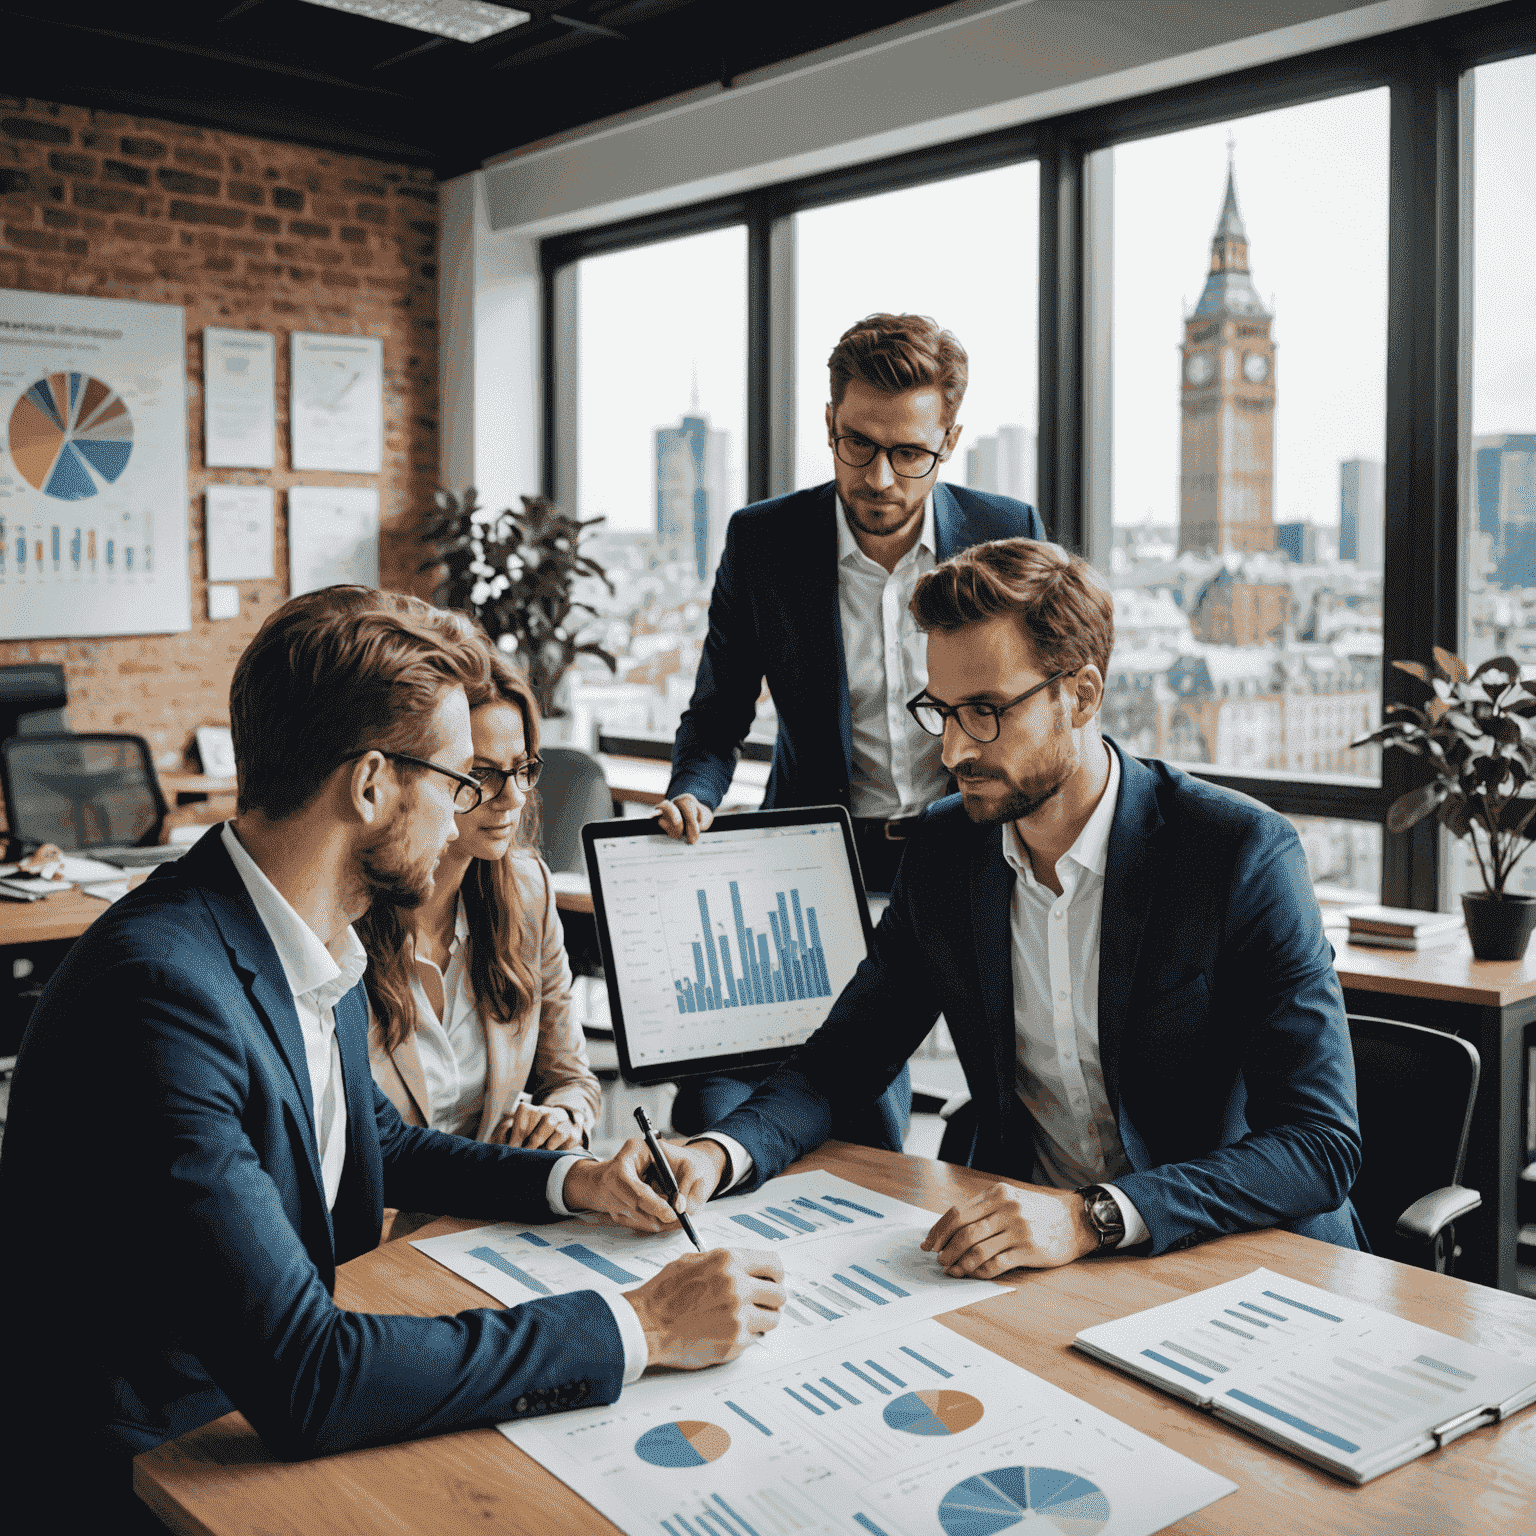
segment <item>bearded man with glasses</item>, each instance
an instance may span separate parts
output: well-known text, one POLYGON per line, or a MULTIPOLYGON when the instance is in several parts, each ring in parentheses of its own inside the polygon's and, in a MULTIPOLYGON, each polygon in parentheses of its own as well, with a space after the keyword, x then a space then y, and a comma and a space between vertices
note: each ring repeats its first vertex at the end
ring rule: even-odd
POLYGON ((1224 1234, 1279 1225, 1348 1248, 1367 1246, 1347 1195, 1362 1162, 1352 1056, 1341 990, 1303 853, 1291 823, 1254 800, 1128 753, 1100 732, 1099 714, 1114 637, 1112 594, 1092 566, 1054 545, 1019 539, 978 545, 918 581, 912 610, 929 637, 927 685, 908 702, 913 721, 937 742, 960 793, 930 808, 909 846, 871 951, 817 1033, 750 1100, 682 1151, 688 1166, 678 1181, 688 1202, 771 1178, 829 1136, 841 1103, 865 1101, 892 1080, 942 1012, 966 1072, 971 1101, 951 1116, 943 1157, 1008 1178, 943 1215, 922 1242, 952 1274, 991 1278, 1015 1267, 1054 1267, 1110 1247, 1160 1253, 1224 1234))
MULTIPOLYGON (((676 734, 667 798, 659 808, 660 830, 693 843, 708 826, 732 779, 738 750, 752 723, 765 680, 777 711, 778 729, 764 809, 839 804, 850 809, 865 887, 874 892, 890 891, 908 834, 925 807, 952 788, 938 745, 914 724, 903 705, 926 681, 926 640, 907 608, 916 582, 939 562, 977 543, 1011 536, 1046 537, 1036 510, 1012 498, 942 482, 937 477, 962 436, 958 415, 968 381, 968 359, 957 338, 922 315, 873 314, 846 331, 829 357, 830 397, 825 414, 833 481, 744 508, 731 517, 710 603, 709 628, 691 701, 676 734)), ((708 1125, 742 1101, 765 1073, 690 1078, 682 1084, 672 1110, 674 1127, 686 1131, 708 1125)), ((910 1107, 910 1082, 904 1069, 878 1105, 850 1107, 837 1132, 844 1139, 900 1150, 910 1107)))

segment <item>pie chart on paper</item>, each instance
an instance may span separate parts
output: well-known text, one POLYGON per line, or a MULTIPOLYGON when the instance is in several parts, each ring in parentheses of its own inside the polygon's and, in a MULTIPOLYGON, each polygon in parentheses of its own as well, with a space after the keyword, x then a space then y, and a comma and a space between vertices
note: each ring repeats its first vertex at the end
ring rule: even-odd
POLYGON ((954 1390, 926 1389, 904 1394, 886 1405, 883 1411, 884 1422, 892 1429, 919 1436, 943 1436, 959 1433, 972 1427, 982 1419, 984 1412, 983 1404, 970 1394, 954 1390))
POLYGON ((79 501, 98 494, 102 482, 113 483, 122 475, 132 451, 133 421, 125 403, 111 386, 89 375, 72 371, 55 373, 35 381, 22 393, 11 413, 8 430, 8 448, 19 474, 37 491, 62 501, 79 501))
POLYGON ((965 1479, 951 1488, 940 1502, 937 1516, 946 1536, 990 1536, 1029 1523, 1042 1536, 1053 1526, 1052 1536, 1097 1536, 1110 1517, 1110 1502, 1096 1485, 1077 1474, 1051 1468, 1014 1466, 1000 1468, 965 1479))
POLYGON ((653 1466, 665 1468, 694 1468, 715 1461, 730 1448, 730 1435, 720 1426, 704 1421, 675 1421, 655 1426, 640 1436, 634 1448, 640 1459, 653 1466))

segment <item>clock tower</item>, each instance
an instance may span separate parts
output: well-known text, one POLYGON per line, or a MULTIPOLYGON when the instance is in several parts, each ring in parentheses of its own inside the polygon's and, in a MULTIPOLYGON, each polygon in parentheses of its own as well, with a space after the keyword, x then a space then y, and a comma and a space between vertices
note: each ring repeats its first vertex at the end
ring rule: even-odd
POLYGON ((1276 348, 1270 333, 1273 315, 1265 310, 1250 278, 1246 232, 1239 211, 1229 146, 1229 170, 1225 198, 1212 242, 1209 272, 1197 306, 1185 320, 1185 334, 1181 350, 1181 450, 1179 551, 1214 552, 1273 550, 1276 544, 1273 510, 1273 450, 1276 348))

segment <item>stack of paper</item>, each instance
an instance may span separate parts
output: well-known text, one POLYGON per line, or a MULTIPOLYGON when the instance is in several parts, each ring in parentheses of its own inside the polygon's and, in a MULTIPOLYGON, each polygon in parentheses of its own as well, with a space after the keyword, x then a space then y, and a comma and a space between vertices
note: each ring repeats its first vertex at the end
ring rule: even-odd
POLYGON ((1380 906, 1370 906, 1349 910, 1349 943, 1382 947, 1415 950, 1453 941, 1459 938, 1465 926, 1459 914, 1421 911, 1380 906))

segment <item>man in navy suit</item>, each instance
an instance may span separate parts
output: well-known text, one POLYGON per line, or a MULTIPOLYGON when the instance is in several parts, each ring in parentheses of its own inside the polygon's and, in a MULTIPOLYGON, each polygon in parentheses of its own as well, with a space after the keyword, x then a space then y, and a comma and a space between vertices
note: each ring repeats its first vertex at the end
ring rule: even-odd
MULTIPOLYGON (((672 778, 659 813, 662 830, 692 842, 707 828, 731 781, 740 744, 750 727, 765 677, 777 711, 779 725, 764 808, 841 804, 851 810, 862 872, 870 891, 890 891, 905 843, 925 808, 951 787, 939 745, 918 728, 903 706, 926 682, 926 640, 907 608, 916 582, 943 560, 976 543, 1015 536, 1046 537, 1035 509, 1011 498, 937 482, 940 465, 951 457, 963 430, 957 419, 967 382, 967 357, 958 340, 923 316, 876 314, 848 329, 830 356, 826 423, 834 481, 742 509, 731 518, 710 604, 708 633, 692 699, 675 736, 672 778)), ((673 1125, 687 1131, 715 1122, 742 1101, 767 1073, 692 1078, 683 1084, 673 1108, 673 1125)), ((838 1127, 843 1137, 899 1150, 910 1110, 910 1081, 904 1066, 889 1090, 873 1107, 849 1103, 838 1127)))
POLYGON ((465 687, 484 673, 485 653, 467 622, 410 598, 344 586, 294 599, 269 619, 236 667, 230 710, 239 775, 239 815, 104 913, 73 948, 41 998, 19 1053, 0 1168, 0 1218, 13 1246, 0 1285, 7 1327, 6 1445, 20 1504, 51 1500, 61 1526, 123 1530, 147 1521, 128 1493, 130 1456, 238 1408, 279 1456, 302 1457, 614 1399, 650 1363, 697 1366, 731 1357, 777 1319, 776 1262, 717 1253, 679 1261, 626 1298, 590 1291, 435 1318, 352 1314, 332 1301, 337 1266, 379 1244, 383 1205, 532 1222, 590 1209, 649 1231, 673 1218, 640 1178, 644 1144, 629 1144, 614 1163, 492 1145, 405 1125, 369 1073, 363 948, 349 926, 377 896, 408 905, 424 900, 456 815, 479 801, 465 687))
POLYGON ((878 1094, 943 1012, 971 1087, 967 1164, 1024 1182, 999 1183, 942 1216, 923 1243, 951 1272, 988 1278, 1018 1266, 1059 1266, 1104 1247, 1148 1244, 1153 1255, 1224 1233, 1279 1225, 1350 1248, 1365 1244, 1347 1196, 1361 1163, 1352 1058, 1341 991, 1297 835, 1285 819, 1254 801, 1126 753, 1100 734, 1098 715, 1113 638, 1113 599, 1092 567, 1055 546, 1018 539, 967 550, 918 584, 913 611, 930 636, 928 688, 911 703, 917 720, 939 736, 961 794, 931 809, 910 845, 871 952, 812 1039, 742 1106, 687 1149, 683 1191, 690 1204, 720 1189, 757 1184, 828 1136, 839 1100, 878 1094))

